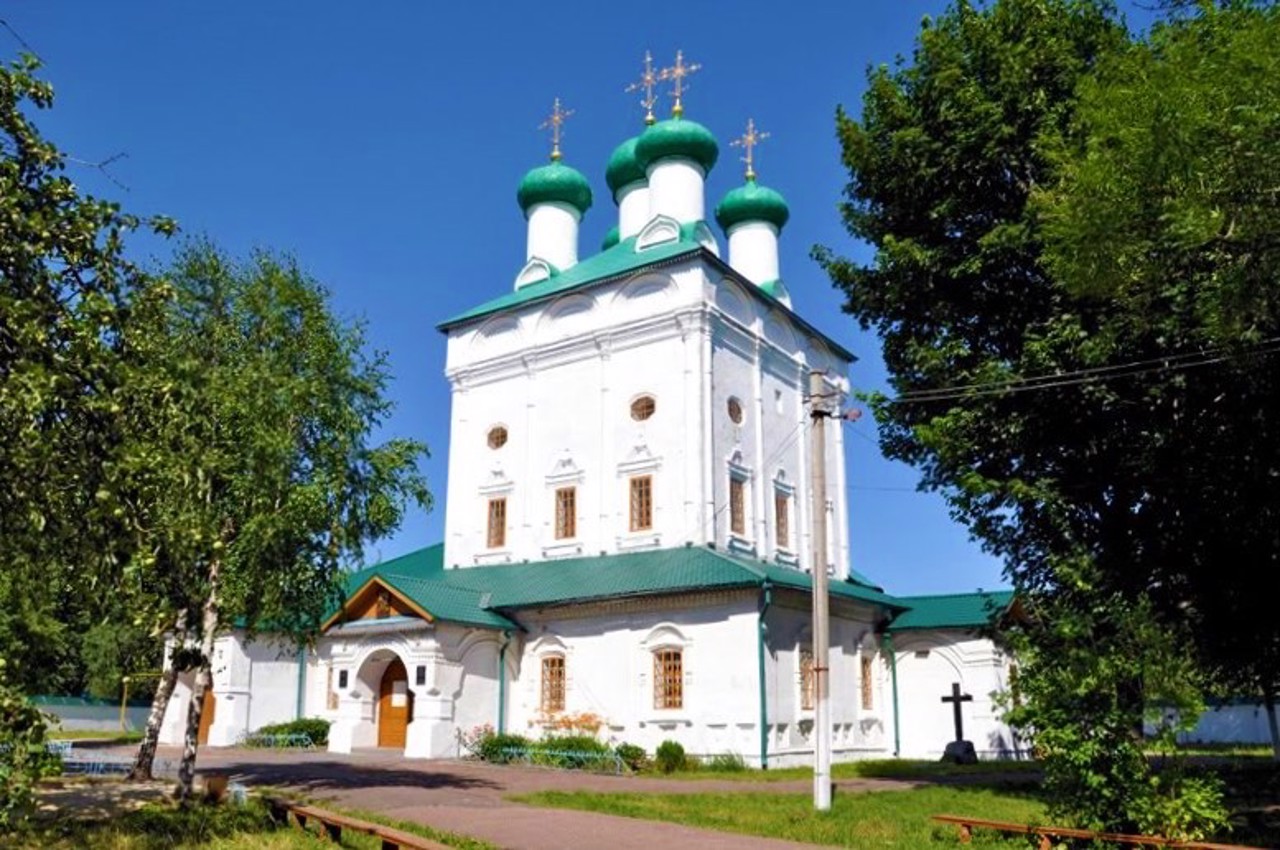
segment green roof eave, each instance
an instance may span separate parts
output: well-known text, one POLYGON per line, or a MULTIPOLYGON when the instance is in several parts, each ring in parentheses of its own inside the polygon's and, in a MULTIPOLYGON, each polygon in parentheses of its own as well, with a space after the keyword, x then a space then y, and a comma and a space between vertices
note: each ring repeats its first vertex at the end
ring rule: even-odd
POLYGON ((682 232, 681 240, 652 247, 639 252, 634 251, 635 237, 629 237, 616 245, 582 261, 570 268, 545 280, 527 285, 455 316, 438 324, 437 329, 444 332, 504 310, 526 306, 588 286, 605 284, 647 268, 667 265, 697 255, 716 268, 721 274, 730 277, 780 311, 811 335, 819 339, 840 356, 851 363, 857 362, 857 356, 806 320, 771 293, 749 281, 725 262, 682 232))
POLYGON ((907 608, 890 623, 888 630, 894 632, 934 629, 955 629, 970 630, 982 628, 992 624, 996 618, 1008 611, 1013 601, 1014 593, 1009 590, 997 591, 899 597, 899 601, 907 608))
POLYGON ((455 316, 437 325, 442 332, 503 310, 530 305, 585 286, 603 284, 653 266, 665 265, 703 249, 697 243, 681 240, 651 247, 639 252, 634 249, 635 237, 629 237, 612 247, 583 260, 575 265, 548 278, 519 288, 455 316))

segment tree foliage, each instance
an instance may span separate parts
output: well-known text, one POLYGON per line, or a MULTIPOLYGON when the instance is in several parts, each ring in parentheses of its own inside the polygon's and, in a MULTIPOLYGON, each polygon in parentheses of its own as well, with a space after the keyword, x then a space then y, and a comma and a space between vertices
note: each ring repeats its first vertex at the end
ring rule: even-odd
POLYGON ((838 131, 850 176, 843 213, 849 231, 876 249, 868 266, 817 251, 857 321, 879 333, 895 396, 873 399, 885 455, 920 467, 923 487, 943 491, 955 515, 995 555, 1034 610, 1016 635, 1028 708, 1020 715, 1044 741, 1059 811, 1091 824, 1127 828, 1146 823, 1171 789, 1151 786, 1135 747, 1145 699, 1197 687, 1196 673, 1167 652, 1136 652, 1144 640, 1185 638, 1205 656, 1239 663, 1245 646, 1274 645, 1274 623, 1252 578, 1280 556, 1276 368, 1264 341, 1276 336, 1276 56, 1275 11, 1239 5, 1172 21, 1133 42, 1108 4, 1086 0, 998 0, 982 8, 961 1, 922 30, 911 63, 872 71, 860 118, 838 113, 838 131))
POLYGON ((36 783, 43 777, 56 772, 59 766, 58 760, 46 750, 46 719, 25 697, 21 692, 5 681, 6 659, 0 656, 0 833, 8 831, 24 822, 30 814, 34 804, 36 783))
POLYGON ((130 487, 120 490, 119 509, 134 522, 137 556, 126 567, 128 589, 161 628, 175 628, 199 650, 181 779, 189 793, 197 728, 216 635, 230 627, 310 638, 337 599, 342 567, 358 559, 366 542, 388 534, 399 524, 406 502, 429 503, 430 498, 416 462, 426 449, 416 441, 396 438, 375 446, 371 436, 392 409, 385 392, 389 376, 384 356, 366 353, 362 329, 332 315, 324 290, 291 260, 261 252, 238 264, 207 243, 194 243, 181 251, 166 281, 139 299, 125 335, 126 382, 122 398, 130 434, 120 460, 130 487))
POLYGON ((0 68, 0 434, 0 598, 0 646, 24 648, 20 654, 10 654, 9 682, 26 690, 78 690, 85 683, 79 636, 97 617, 93 602, 117 581, 127 539, 120 522, 94 495, 117 487, 117 472, 110 460, 121 436, 116 393, 120 380, 120 334, 133 290, 146 282, 146 274, 123 255, 127 233, 144 226, 165 234, 173 232, 174 222, 159 217, 143 222, 112 203, 83 194, 67 174, 67 157, 33 124, 32 113, 52 107, 53 87, 36 77, 38 62, 29 56, 0 68))

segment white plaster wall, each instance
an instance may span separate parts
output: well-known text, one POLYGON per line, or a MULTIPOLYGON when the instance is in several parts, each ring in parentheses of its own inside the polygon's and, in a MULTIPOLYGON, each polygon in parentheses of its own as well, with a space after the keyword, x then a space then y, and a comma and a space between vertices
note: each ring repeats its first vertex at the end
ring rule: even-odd
MULTIPOLYGON (((215 701, 215 716, 208 735, 208 746, 232 746, 245 735, 264 725, 295 719, 297 703, 297 652, 288 643, 264 637, 250 642, 238 631, 220 636, 215 642, 212 663, 212 684, 215 701)), ((180 676, 162 722, 161 743, 177 745, 182 743, 195 675, 188 673, 180 676)), ((166 654, 172 650, 172 645, 166 647, 166 654)))
POLYGON ((728 261, 732 268, 757 285, 776 280, 780 278, 778 245, 779 231, 772 223, 760 221, 748 221, 734 226, 728 232, 728 261))
POLYGON ((897 663, 901 756, 917 758, 938 758, 954 735, 952 704, 941 702, 942 697, 950 695, 952 682, 958 682, 963 692, 973 695, 973 701, 961 704, 965 737, 972 742, 981 758, 1019 757, 1022 750, 1011 729, 1001 719, 1001 709, 994 703, 994 694, 1007 688, 1008 662, 990 640, 957 630, 922 630, 895 634, 893 640, 897 663))
POLYGON ((619 238, 625 239, 638 234, 649 220, 649 190, 647 184, 641 180, 620 188, 617 198, 619 209, 619 238))
POLYGON ((759 708, 756 639, 758 594, 754 591, 738 591, 692 602, 687 598, 647 599, 608 607, 597 606, 522 612, 521 619, 528 631, 520 646, 519 675, 509 691, 508 731, 540 738, 539 713, 541 658, 547 652, 562 652, 566 660, 566 713, 592 712, 608 721, 599 737, 615 743, 626 742, 641 745, 652 753, 663 740, 677 740, 692 754, 738 753, 750 761, 758 755, 759 708), (670 644, 683 647, 684 706, 680 709, 655 710, 652 697, 653 649, 670 644))
POLYGON ((578 260, 578 237, 580 213, 570 205, 558 202, 534 204, 528 211, 526 260, 537 258, 545 260, 563 271, 575 265, 578 260))
POLYGON ((680 224, 705 220, 705 197, 704 188, 705 174, 699 165, 691 160, 680 158, 664 158, 649 166, 647 173, 649 192, 648 221, 659 215, 669 216, 680 224))
MULTIPOLYGON (((875 611, 869 606, 855 605, 833 600, 830 625, 831 644, 829 654, 833 757, 838 761, 887 755, 891 746, 884 709, 889 705, 886 668, 874 634, 875 611), (861 659, 864 654, 873 659, 873 708, 865 709, 861 702, 861 659)), ((808 595, 775 592, 775 602, 766 617, 768 629, 770 765, 776 767, 811 763, 814 744, 813 710, 801 708, 801 650, 812 647, 812 612, 808 595)))
MULTIPOLYGON (((806 396, 809 368, 830 369, 829 388, 842 401, 848 394, 847 364, 780 311, 751 296, 741 285, 715 274, 698 259, 450 331, 447 372, 453 388, 445 544, 447 565, 465 566, 538 560, 641 548, 710 543, 808 569, 812 563, 806 396), (633 535, 629 530, 627 479, 636 474, 654 475, 654 530, 633 535), (749 480, 748 532, 730 541, 728 509, 729 464, 749 480), (570 485, 578 487, 578 535, 573 541, 554 540, 554 489, 570 485), (486 540, 487 500, 507 497, 507 542, 491 551, 486 540), (790 546, 778 551, 772 494, 779 488, 790 496, 790 546), (658 413, 645 423, 630 419, 629 404, 641 393, 655 396, 658 413), (496 451, 486 447, 486 433, 497 424, 507 428, 508 443, 496 451), (738 397, 746 415, 741 426, 728 421, 727 399, 738 397)), ((827 429, 828 564, 841 576, 848 569, 848 536, 841 425, 833 419, 827 429)))
MULTIPOLYGON (((1265 708, 1260 702, 1235 701, 1212 706, 1205 711, 1190 730, 1178 734, 1178 741, 1185 743, 1271 744, 1270 732, 1265 708)), ((1155 724, 1148 722, 1145 727, 1148 734, 1155 733, 1155 724)), ((1177 717, 1175 712, 1165 711, 1167 718, 1171 723, 1177 717)))

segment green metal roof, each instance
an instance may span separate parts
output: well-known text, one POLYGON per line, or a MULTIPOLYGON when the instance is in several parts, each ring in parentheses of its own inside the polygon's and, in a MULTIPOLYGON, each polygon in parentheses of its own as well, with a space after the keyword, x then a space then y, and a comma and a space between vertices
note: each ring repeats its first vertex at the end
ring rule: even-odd
POLYGON ((681 239, 651 247, 639 252, 635 250, 636 237, 632 236, 609 248, 543 280, 522 287, 442 322, 438 327, 443 330, 492 313, 542 300, 591 283, 599 283, 632 273, 643 268, 702 250, 690 233, 687 237, 684 231, 692 228, 682 228, 681 239))
POLYGON ((755 293, 786 314, 800 327, 818 338, 840 356, 851 362, 857 362, 856 356, 810 323, 776 297, 770 287, 761 287, 744 280, 738 272, 698 243, 695 233, 698 222, 682 224, 679 240, 651 247, 639 252, 635 250, 636 236, 632 236, 563 271, 555 270, 551 277, 519 288, 439 323, 436 328, 445 332, 454 327, 502 311, 549 299, 566 292, 611 281, 655 265, 664 264, 696 254, 715 267, 720 273, 742 281, 746 289, 755 293))
MULTIPOLYGON (((793 568, 743 558, 708 548, 690 546, 668 549, 509 565, 444 569, 443 546, 438 544, 352 574, 346 583, 350 594, 376 575, 440 620, 507 629, 515 624, 500 612, 526 608, 603 599, 668 594, 707 589, 761 587, 765 582, 806 592, 813 586, 808 574, 793 568)), ((831 595, 900 611, 905 607, 901 602, 864 583, 836 579, 829 584, 831 595)))
POLYGON ((557 160, 533 169, 525 175, 518 187, 517 200, 522 210, 527 216, 530 208, 536 203, 559 202, 572 206, 582 215, 592 206, 592 193, 588 181, 579 171, 557 160))
POLYGON ((715 216, 722 229, 727 232, 737 224, 752 221, 760 221, 772 223, 781 231, 789 218, 789 209, 783 196, 773 189, 759 185, 753 176, 742 185, 728 192, 715 209, 715 216))
POLYGON ((1001 591, 897 597, 898 601, 909 608, 891 623, 890 630, 895 632, 905 630, 954 628, 974 629, 985 626, 1008 608, 1013 598, 1013 591, 1001 591))

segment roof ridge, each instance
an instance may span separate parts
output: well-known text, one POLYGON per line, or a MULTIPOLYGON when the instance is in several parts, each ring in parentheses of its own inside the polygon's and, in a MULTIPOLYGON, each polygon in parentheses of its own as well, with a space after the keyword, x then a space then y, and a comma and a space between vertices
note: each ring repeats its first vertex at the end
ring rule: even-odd
POLYGON ((1000 588, 1002 589, 988 590, 979 589, 974 591, 969 591, 933 594, 918 594, 896 595, 896 598, 901 600, 954 598, 978 596, 987 596, 1006 593, 1011 594, 1017 592, 1012 588, 1000 588))

